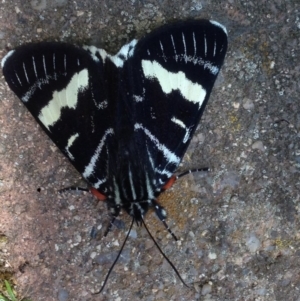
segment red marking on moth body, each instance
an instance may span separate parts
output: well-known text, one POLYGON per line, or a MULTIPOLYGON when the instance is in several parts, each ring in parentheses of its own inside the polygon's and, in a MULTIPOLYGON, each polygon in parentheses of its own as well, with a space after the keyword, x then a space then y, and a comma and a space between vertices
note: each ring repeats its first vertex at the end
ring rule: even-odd
POLYGON ((90 191, 94 196, 96 196, 100 201, 104 201, 108 198, 103 194, 101 193, 96 189, 92 187, 91 186, 90 191))
POLYGON ((176 180, 176 176, 172 176, 164 186, 163 185, 163 190, 167 190, 167 189, 171 188, 171 187, 174 183, 176 180))

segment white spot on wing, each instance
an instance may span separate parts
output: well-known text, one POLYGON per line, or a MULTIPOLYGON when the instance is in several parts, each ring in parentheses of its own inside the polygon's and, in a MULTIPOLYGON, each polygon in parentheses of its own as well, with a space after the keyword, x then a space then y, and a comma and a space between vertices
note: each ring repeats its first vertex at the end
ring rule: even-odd
MULTIPOLYGON (((100 56, 103 61, 103 63, 108 55, 104 49, 100 49, 94 46, 85 46, 87 45, 83 46, 83 49, 87 50, 91 56, 94 61, 99 62, 99 58, 96 56, 98 55, 100 56)), ((79 64, 79 59, 78 62, 79 64)))
POLYGON ((157 138, 153 135, 152 134, 147 128, 143 127, 143 125, 138 123, 137 122, 134 126, 135 131, 140 129, 143 130, 146 135, 154 144, 158 150, 162 152, 164 156, 167 160, 170 163, 179 164, 180 162, 180 158, 174 153, 169 150, 165 145, 161 144, 157 138))
POLYGON ((136 102, 141 102, 145 99, 141 96, 137 95, 133 95, 133 100, 136 102))
POLYGON ((99 103, 96 103, 95 99, 93 99, 95 106, 99 109, 103 109, 107 108, 108 104, 107 100, 105 100, 99 103))
POLYGON ((108 135, 112 135, 114 132, 112 128, 110 128, 106 130, 97 148, 88 165, 86 166, 84 171, 82 175, 86 179, 88 178, 93 174, 96 163, 97 162, 101 152, 102 152, 104 146, 108 135))
POLYGON ((184 73, 180 71, 176 73, 170 72, 162 67, 158 62, 154 61, 142 60, 142 66, 145 77, 149 79, 156 79, 159 83, 161 87, 163 92, 167 94, 171 93, 174 90, 178 90, 185 99, 196 104, 198 104, 199 108, 200 108, 205 98, 206 92, 204 88, 200 84, 194 83, 187 79, 184 73))
POLYGON ((65 149, 69 158, 72 160, 76 159, 74 157, 69 150, 69 149, 73 144, 75 140, 79 137, 79 134, 77 133, 73 135, 68 139, 68 141, 67 145, 65 149))
POLYGON ((108 55, 109 59, 119 68, 122 68, 124 64, 125 61, 129 58, 133 56, 135 47, 137 43, 137 40, 135 39, 130 42, 131 43, 126 44, 123 46, 122 47, 116 55, 112 56, 108 55))
POLYGON ((16 50, 12 50, 8 52, 1 61, 1 66, 3 69, 7 60, 15 51, 16 50))
POLYGON ((49 127, 54 125, 60 118, 62 109, 65 108, 75 109, 77 105, 78 97, 78 93, 87 88, 88 86, 88 73, 87 69, 84 69, 78 73, 74 74, 66 88, 60 91, 54 91, 51 99, 47 105, 42 109, 38 117, 45 127, 49 130, 49 127))

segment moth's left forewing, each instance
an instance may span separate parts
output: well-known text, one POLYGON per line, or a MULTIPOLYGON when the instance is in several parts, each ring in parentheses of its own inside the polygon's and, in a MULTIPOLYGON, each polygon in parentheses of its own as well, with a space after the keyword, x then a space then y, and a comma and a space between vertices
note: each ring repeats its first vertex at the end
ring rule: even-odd
POLYGON ((8 53, 2 61, 3 74, 9 86, 16 94, 60 150, 69 158, 71 162, 87 181, 96 186, 100 185, 105 177, 105 172, 103 168, 96 171, 96 162, 101 166, 106 166, 107 156, 102 146, 112 137, 111 115, 115 114, 110 109, 114 106, 108 102, 108 88, 106 82, 105 62, 106 54, 103 50, 92 47, 85 49, 63 43, 51 43, 44 42, 40 43, 23 45, 8 53))
POLYGON ((225 28, 217 22, 205 20, 192 20, 194 21, 179 22, 164 26, 146 36, 137 43, 132 56, 128 61, 134 80, 132 95, 132 101, 136 103, 137 116, 135 126, 136 134, 145 141, 151 163, 155 162, 155 169, 162 184, 170 177, 177 167, 186 150, 195 129, 202 114, 224 59, 227 48, 227 33, 225 28))

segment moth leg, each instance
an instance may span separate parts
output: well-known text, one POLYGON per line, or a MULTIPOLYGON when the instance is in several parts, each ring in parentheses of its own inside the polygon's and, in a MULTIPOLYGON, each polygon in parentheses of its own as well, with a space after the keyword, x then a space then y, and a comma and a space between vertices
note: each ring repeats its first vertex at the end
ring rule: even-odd
POLYGON ((162 188, 162 191, 164 191, 172 187, 172 186, 177 179, 182 177, 188 174, 193 173, 206 171, 210 171, 210 169, 208 168, 202 168, 200 169, 191 169, 184 172, 176 176, 174 175, 168 180, 162 188))
POLYGON ((107 227, 107 228, 104 234, 104 237, 106 237, 111 230, 113 226, 114 222, 118 216, 120 212, 121 208, 120 206, 115 206, 117 207, 111 207, 109 211, 110 211, 110 214, 111 218, 108 226, 107 227))
POLYGON ((88 188, 84 188, 75 186, 69 186, 71 187, 66 187, 59 190, 59 191, 57 192, 62 193, 70 191, 84 191, 88 192, 89 190, 88 188))
POLYGON ((176 181, 179 177, 180 178, 188 174, 193 173, 206 171, 204 172, 207 172, 211 170, 208 168, 201 168, 199 169, 191 169, 180 174, 176 176, 176 181))

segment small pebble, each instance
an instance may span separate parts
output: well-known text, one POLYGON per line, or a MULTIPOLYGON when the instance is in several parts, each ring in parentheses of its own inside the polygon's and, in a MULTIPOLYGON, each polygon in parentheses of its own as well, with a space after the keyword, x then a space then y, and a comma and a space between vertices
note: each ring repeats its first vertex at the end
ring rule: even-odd
POLYGON ((251 234, 249 238, 247 239, 246 244, 250 252, 254 253, 255 252, 258 250, 261 244, 259 240, 255 235, 256 234, 251 234))
POLYGON ((247 98, 243 100, 243 108, 247 110, 250 110, 254 108, 254 103, 249 99, 247 98))
POLYGON ((264 146, 262 142, 263 141, 257 141, 252 144, 252 149, 257 149, 263 151, 265 150, 264 146))
POLYGON ((67 290, 63 289, 59 289, 58 294, 58 300, 61 301, 67 301, 69 296, 69 294, 67 290))
POLYGON ((202 295, 204 296, 210 293, 211 293, 212 289, 212 285, 209 283, 207 283, 203 285, 201 292, 202 295))

